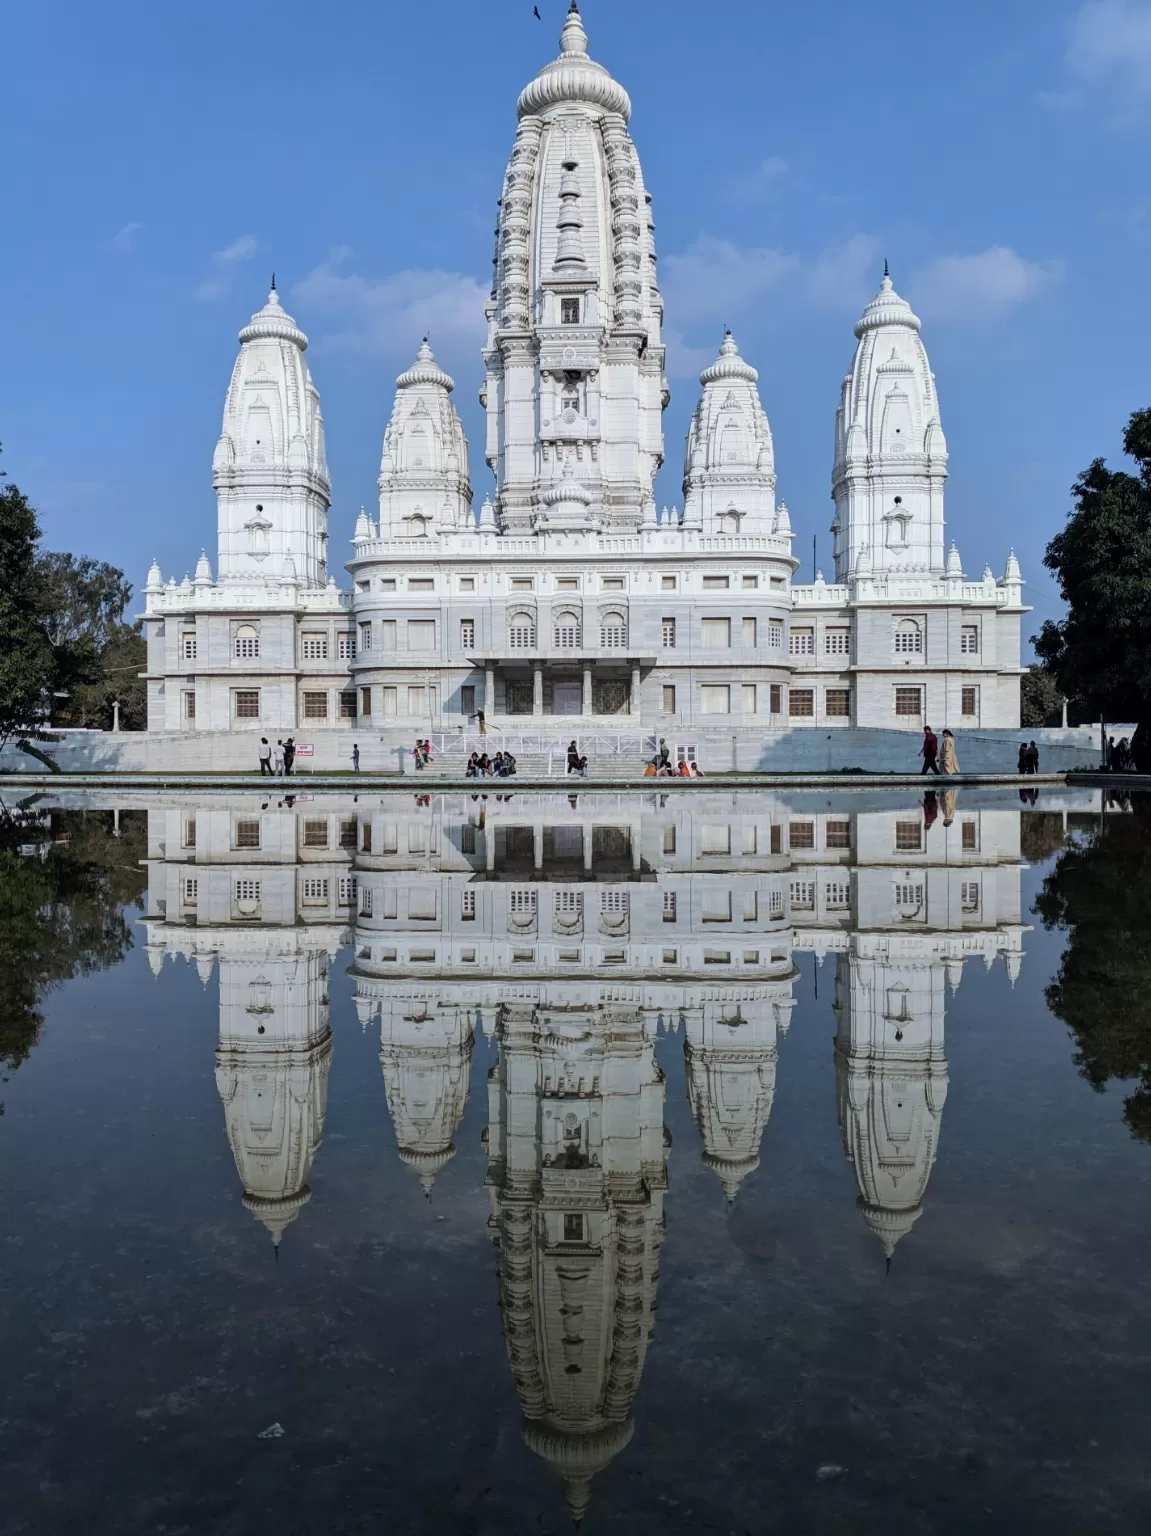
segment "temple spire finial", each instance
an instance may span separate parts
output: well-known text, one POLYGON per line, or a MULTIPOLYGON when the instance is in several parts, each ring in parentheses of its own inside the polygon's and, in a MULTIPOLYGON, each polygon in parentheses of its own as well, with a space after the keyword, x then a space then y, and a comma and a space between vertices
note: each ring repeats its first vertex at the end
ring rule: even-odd
POLYGON ((275 273, 273 270, 271 277, 270 291, 275 293, 276 289, 276 284, 275 273))
POLYGON ((890 276, 889 269, 889 264, 887 258, 885 258, 884 265, 883 276, 886 278, 890 276))

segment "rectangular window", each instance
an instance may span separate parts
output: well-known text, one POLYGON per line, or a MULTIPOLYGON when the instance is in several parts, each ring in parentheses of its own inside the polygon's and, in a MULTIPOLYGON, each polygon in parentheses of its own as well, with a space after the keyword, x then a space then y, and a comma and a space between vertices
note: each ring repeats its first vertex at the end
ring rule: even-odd
POLYGON ((664 617, 661 622, 661 643, 663 648, 673 650, 676 646, 676 620, 672 617, 664 617))
POLYGON ((365 821, 361 828, 361 850, 365 853, 371 853, 373 848, 373 836, 371 823, 365 821))
POLYGON ((197 637, 195 633, 191 633, 185 632, 182 637, 182 655, 185 660, 195 660, 197 656, 197 637))
POLYGON ((815 907, 815 881, 792 880, 790 884, 790 904, 793 911, 813 911, 815 907))
POLYGON ((832 655, 849 655, 850 643, 850 629, 846 627, 829 627, 824 631, 825 647, 825 654, 832 655))
POLYGON ((235 719, 258 719, 260 715, 260 690, 236 690, 233 695, 235 719))
POLYGON ((978 851, 977 823, 972 820, 963 820, 961 827, 961 847, 964 852, 974 852, 978 851))
POLYGON ((408 583, 408 590, 415 592, 433 592, 435 589, 435 583, 433 578, 409 578, 408 583))
POLYGON ((729 649, 731 644, 731 620, 727 618, 703 618, 701 622, 701 632, 703 649, 729 649))
POLYGON ((963 625, 961 628, 960 645, 961 654, 979 654, 979 625, 963 625))
POLYGON ((398 713, 398 689, 394 686, 383 686, 382 693, 383 713, 385 717, 390 716, 395 717, 398 713))
POLYGON ((470 650, 475 647, 475 620, 470 618, 460 620, 460 639, 461 649, 470 650))
POLYGON ((702 579, 702 584, 703 590, 721 590, 729 588, 730 584, 730 578, 726 575, 704 575, 702 579))
POLYGON ((849 689, 829 689, 825 692, 825 705, 827 718, 850 718, 850 709, 851 693, 849 689))
POLYGON ((663 575, 661 578, 661 590, 668 591, 673 591, 677 589, 677 577, 674 575, 663 575))
POLYGON ((381 578, 380 583, 380 590, 386 593, 395 593, 397 589, 397 583, 396 578, 381 578))
POLYGON ((398 644, 398 626, 396 620, 384 620, 381 624, 382 648, 386 651, 396 651, 398 644))
POLYGON ((961 714, 966 717, 975 717, 978 713, 978 689, 974 686, 964 686, 961 691, 961 714))
POLYGON ((782 712, 782 685, 774 684, 770 686, 770 714, 777 715, 782 712))
POLYGON ((259 904, 261 897, 261 885, 259 880, 247 879, 237 879, 234 883, 233 892, 235 901, 238 905, 251 907, 259 904))
POLYGON ((674 855, 676 851, 676 826, 668 826, 663 829, 663 853, 666 855, 674 855))
POLYGON ((673 891, 664 891, 662 902, 662 918, 665 923, 675 923, 677 919, 677 894, 673 891))
POLYGON ((465 888, 461 893, 461 921, 474 921, 476 917, 476 892, 474 888, 465 888))
POLYGON ((356 653, 356 642, 353 634, 341 634, 338 638, 338 659, 343 660, 355 659, 356 653))
POLYGON ((826 823, 825 834, 825 845, 828 850, 851 849, 851 825, 850 820, 830 820, 826 823))
MULTIPOLYGON (((563 1219, 563 1242, 568 1243, 582 1243, 584 1239, 584 1218, 582 1214, 575 1214, 565 1213, 563 1219)), ((569 301, 564 299, 564 304, 571 302, 577 304, 577 320, 578 318, 578 300, 569 301)))
POLYGON ((373 894, 372 889, 368 887, 358 889, 359 903, 359 914, 364 917, 371 917, 373 909, 373 894))
POLYGON ((184 713, 185 720, 194 721, 196 718, 196 695, 194 691, 187 691, 183 693, 184 713))
POLYGON ((730 689, 728 685, 704 684, 700 688, 701 714, 730 714, 730 689))
MULTIPOLYGON (((894 902, 900 918, 904 920, 912 920, 923 917, 924 893, 924 885, 898 881, 893 888, 894 902)), ((905 1000, 901 1000, 900 1010, 896 1017, 903 1018, 907 1016, 903 1010, 905 1006, 905 1000)))
POLYGON ((472 855, 476 854, 477 840, 476 835, 477 829, 473 822, 461 826, 461 852, 465 855, 472 855))
POLYGON ((674 713, 676 708, 676 690, 674 685, 662 685, 662 708, 663 712, 674 713))
POLYGON ((473 576, 463 576, 459 578, 459 592, 474 593, 476 589, 476 578, 473 576))
POLYGON ((476 714, 476 685, 462 685, 460 689, 460 712, 468 717, 476 714))
POLYGON ((708 965, 731 965, 731 952, 708 948, 703 951, 703 964, 708 965))
POLYGON ((580 321, 580 299, 576 297, 562 297, 561 302, 561 323, 565 325, 578 325, 580 321))
POLYGON ((197 824, 195 815, 185 818, 182 845, 185 849, 195 849, 197 845, 197 824))
POLYGON ((896 654, 911 655, 923 654, 923 636, 920 623, 913 619, 897 620, 893 633, 893 647, 896 654))
POLYGON ((435 650, 435 620, 409 620, 407 626, 407 642, 409 650, 417 651, 424 650, 435 650))
POLYGON ((260 836, 261 827, 259 819, 239 819, 235 822, 233 840, 233 847, 237 850, 257 850, 261 847, 260 836))
POLYGON ((426 690, 422 685, 410 685, 407 690, 407 711, 409 715, 420 716, 425 712, 426 690))
POLYGON ((754 825, 744 825, 741 836, 742 851, 744 855, 755 855, 758 851, 758 828, 754 825))
POLYGON ((847 910, 850 905, 850 887, 848 881, 835 881, 825 884, 825 902, 827 910, 847 910))
POLYGON ((895 830, 895 851, 910 852, 917 852, 921 850, 922 844, 922 822, 916 821, 896 821, 895 830))
POLYGON ((182 882, 182 902, 185 907, 197 905, 198 895, 198 880, 194 878, 185 878, 182 882))
POLYGON ((782 850, 782 841, 781 828, 778 823, 773 823, 770 827, 770 852, 774 855, 779 855, 782 850))
POLYGON ((791 655, 814 655, 814 631, 810 628, 796 628, 792 627, 790 634, 789 650, 791 655))
POLYGON ((360 714, 364 717, 370 717, 372 713, 372 691, 370 687, 365 686, 360 689, 360 714))
POLYGON ((771 618, 768 622, 768 644, 771 649, 783 650, 784 624, 782 620, 771 618))
POLYGON ((731 850, 730 826, 726 825, 704 825, 701 829, 701 854, 706 855, 729 855, 731 850))
POLYGON ((320 633, 305 633, 302 637, 302 655, 304 660, 328 660, 328 636, 320 633))
POLYGON ((814 690, 792 688, 789 692, 789 717, 795 717, 810 718, 814 717, 814 690))
POLYGON ((260 655, 259 632, 253 625, 242 625, 236 631, 234 639, 234 654, 239 659, 257 659, 260 655))
POLYGON ((338 904, 342 906, 352 906, 356 903, 357 887, 356 877, 352 876, 340 877, 338 884, 338 904))
POLYGON ((815 825, 813 821, 791 821, 789 832, 789 844, 791 849, 815 849, 815 825))
POLYGON ((372 626, 370 622, 361 622, 359 626, 359 649, 363 652, 370 652, 372 649, 372 626))
POLYGON ((732 918, 731 895, 729 891, 721 891, 709 890, 705 888, 702 893, 701 904, 701 918, 704 923, 730 923, 732 918))
POLYGON ((344 720, 355 720, 357 716, 357 693, 353 690, 346 690, 339 693, 339 710, 340 718, 344 720))
POLYGON ((410 920, 423 922, 434 921, 438 915, 438 902, 436 889, 413 888, 408 891, 408 916, 410 920))
POLYGON ((355 817, 341 819, 339 831, 339 848, 347 850, 355 850, 356 844, 356 831, 357 825, 355 817))
POLYGON ((895 692, 895 713, 897 717, 916 718, 921 715, 921 689, 917 687, 896 687, 895 692))
POLYGON ((303 847, 314 849, 327 849, 329 845, 329 831, 327 819, 305 819, 303 825, 303 847))
POLYGON ((620 591, 625 590, 626 583, 624 577, 604 577, 601 582, 601 590, 620 591))
POLYGON ((961 883, 961 902, 962 910, 967 913, 978 912, 980 907, 980 886, 978 881, 961 883))
POLYGON ((522 592, 526 591, 531 592, 534 588, 534 579, 530 577, 512 577, 509 584, 511 590, 522 592))
POLYGON ((741 621, 741 635, 742 645, 746 648, 755 648, 757 644, 757 620, 753 617, 744 617, 741 621))
POLYGON ((757 710, 757 684, 741 684, 742 706, 742 713, 747 714, 755 714, 757 710))
POLYGON ((303 717, 307 720, 326 720, 328 713, 328 698, 326 692, 304 692, 303 697, 303 717))
POLYGON ((753 589, 758 587, 759 583, 759 579, 758 575, 750 574, 744 574, 741 579, 741 586, 745 589, 753 589))
POLYGON ((756 891, 745 891, 742 895, 742 916, 744 922, 758 922, 758 900, 756 891))
POLYGON ((573 577, 558 577, 555 582, 556 590, 568 592, 580 591, 580 582, 579 578, 573 577))
POLYGON ((329 882, 327 878, 309 876, 302 879, 302 902, 306 905, 327 905, 329 898, 329 882))

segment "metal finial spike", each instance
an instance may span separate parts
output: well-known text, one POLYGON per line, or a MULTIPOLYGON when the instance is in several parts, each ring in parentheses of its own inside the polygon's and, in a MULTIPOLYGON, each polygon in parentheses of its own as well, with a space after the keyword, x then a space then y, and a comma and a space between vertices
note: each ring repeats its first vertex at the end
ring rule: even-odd
POLYGON ((270 291, 275 292, 276 290, 276 285, 275 274, 273 271, 271 279, 270 291))
POLYGON ((889 277, 889 266, 888 261, 885 257, 883 277, 889 277))

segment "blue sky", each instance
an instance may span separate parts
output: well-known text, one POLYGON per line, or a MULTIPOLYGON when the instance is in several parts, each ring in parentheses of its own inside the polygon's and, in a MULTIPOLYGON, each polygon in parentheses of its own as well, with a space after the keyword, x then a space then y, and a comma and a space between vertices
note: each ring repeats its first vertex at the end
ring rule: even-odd
MULTIPOLYGON (((425 330, 456 381, 478 495, 489 488, 476 395, 495 213, 520 88, 555 51, 566 0, 540 0, 543 24, 521 0, 327 0, 196 4, 8 0, 1 17, 4 242, 0 251, 0 464, 39 506, 47 545, 112 559, 140 586, 151 556, 179 577, 215 539, 210 464, 239 327, 261 302, 273 267, 285 302, 312 339, 309 359, 323 399, 334 487, 332 549, 350 536, 359 504, 374 505, 380 442, 395 382, 425 330)), ((1001 568, 1014 542, 1037 610, 1025 634, 1055 605, 1041 550, 1065 517, 1073 476, 1097 454, 1117 460, 1127 414, 1151 403, 1151 200, 1145 166, 1151 111, 1151 0, 973 0, 929 7, 920 0, 727 0, 584 0, 591 50, 630 90, 633 130, 654 202, 672 373, 660 502, 678 502, 685 430, 698 392, 696 376, 728 323, 757 368, 806 580, 813 533, 830 575, 829 482, 835 402, 853 344, 851 326, 889 258, 895 283, 922 317, 951 453, 947 522, 970 573, 1001 568)))

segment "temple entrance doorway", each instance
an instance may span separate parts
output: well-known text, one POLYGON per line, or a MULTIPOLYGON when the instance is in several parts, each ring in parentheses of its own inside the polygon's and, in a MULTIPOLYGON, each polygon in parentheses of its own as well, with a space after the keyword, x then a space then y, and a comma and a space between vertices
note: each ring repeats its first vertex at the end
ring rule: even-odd
POLYGON ((582 706, 582 688, 579 680, 556 680, 553 685, 553 710, 555 715, 580 715, 582 706))

